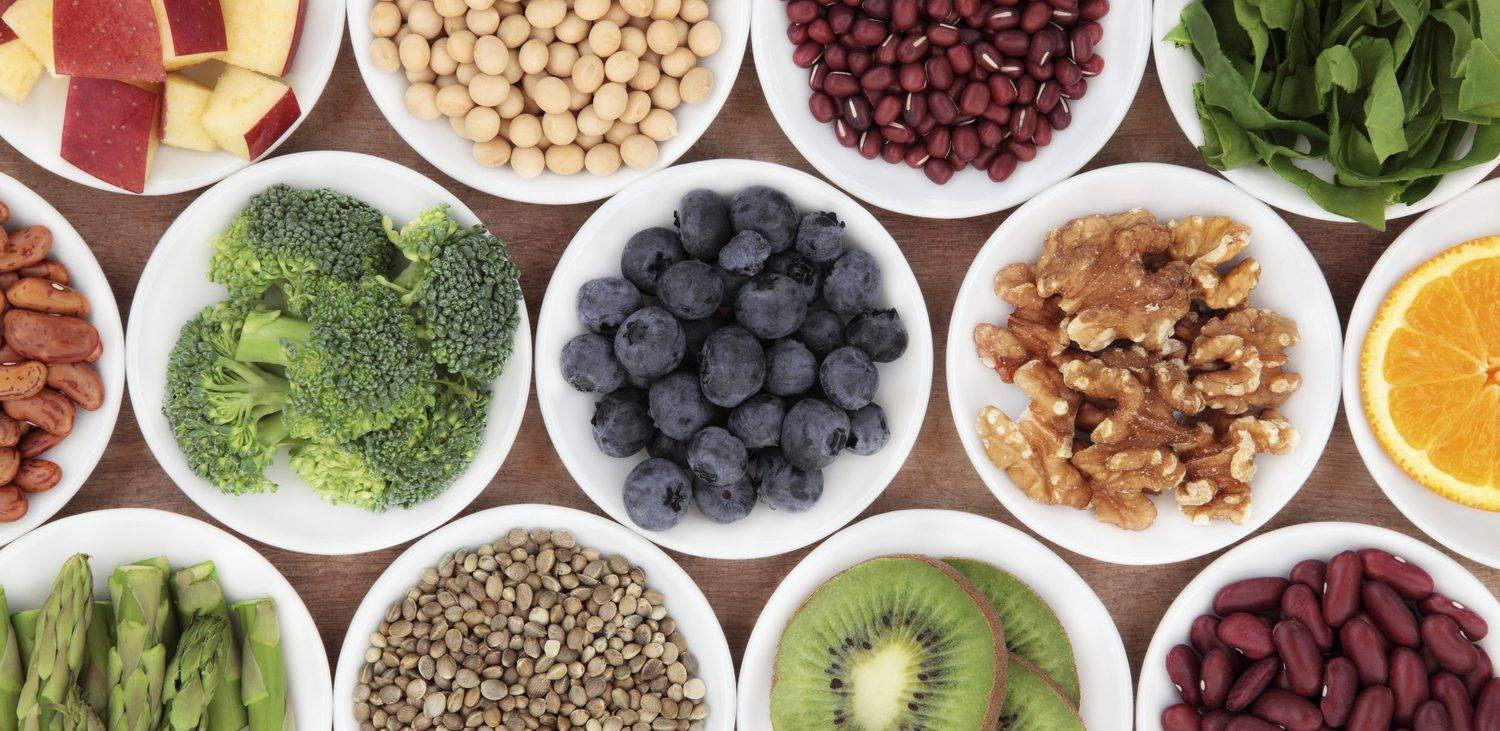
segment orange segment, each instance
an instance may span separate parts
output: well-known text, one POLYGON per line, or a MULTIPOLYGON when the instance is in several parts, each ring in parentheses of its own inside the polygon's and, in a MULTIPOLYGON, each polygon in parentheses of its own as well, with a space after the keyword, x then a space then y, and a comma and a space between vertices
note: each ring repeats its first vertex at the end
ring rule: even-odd
POLYGON ((1454 279, 1450 277, 1435 280, 1425 287, 1418 291, 1402 318, 1405 330, 1415 332, 1441 341, 1445 344, 1475 356, 1476 360, 1483 360, 1485 349, 1471 311, 1454 279))
POLYGON ((1476 396, 1477 387, 1471 383, 1458 383, 1453 380, 1391 388, 1389 399, 1391 416, 1402 438, 1414 448, 1425 449, 1455 429, 1457 422, 1446 417, 1450 414, 1466 413, 1476 396))
POLYGON ((1464 293, 1466 301, 1475 319, 1488 358, 1492 364, 1500 359, 1500 259, 1490 259, 1471 262, 1459 267, 1452 277, 1457 288, 1464 293))
POLYGON ((1439 339, 1404 325, 1393 332, 1385 358, 1384 378, 1393 385, 1399 385, 1451 380, 1483 373, 1482 363, 1472 354, 1455 348, 1439 339))

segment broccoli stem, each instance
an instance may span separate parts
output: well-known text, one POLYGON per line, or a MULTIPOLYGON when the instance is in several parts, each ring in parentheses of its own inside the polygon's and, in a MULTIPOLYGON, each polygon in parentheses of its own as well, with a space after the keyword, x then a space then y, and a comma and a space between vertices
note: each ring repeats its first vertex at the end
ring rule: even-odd
POLYGON ((234 358, 241 361, 285 366, 288 362, 286 344, 304 342, 311 331, 310 324, 300 319, 289 316, 279 311, 252 312, 245 320, 234 358))

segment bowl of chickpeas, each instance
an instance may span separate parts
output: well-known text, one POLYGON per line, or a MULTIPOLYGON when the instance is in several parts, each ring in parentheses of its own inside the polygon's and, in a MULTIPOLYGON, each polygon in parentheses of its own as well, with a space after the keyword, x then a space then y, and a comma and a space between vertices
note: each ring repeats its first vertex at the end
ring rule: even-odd
POLYGON ((405 141, 434 166, 469 186, 506 199, 532 203, 571 204, 603 199, 676 160, 701 136, 725 103, 743 59, 750 26, 750 0, 500 0, 349 0, 348 13, 351 38, 364 82, 384 115, 405 141))

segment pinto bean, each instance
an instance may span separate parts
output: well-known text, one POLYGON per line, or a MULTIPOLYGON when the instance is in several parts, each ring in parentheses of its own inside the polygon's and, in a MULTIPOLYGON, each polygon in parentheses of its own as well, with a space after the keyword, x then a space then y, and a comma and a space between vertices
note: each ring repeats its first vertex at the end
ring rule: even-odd
POLYGON ((24 432, 22 423, 0 413, 0 447, 12 447, 17 445, 21 438, 24 432))
POLYGON ((0 486, 0 523, 16 522, 25 516, 28 510, 28 501, 24 492, 19 488, 13 485, 0 486))
POLYGON ((54 363, 46 367, 45 385, 61 392, 85 410, 96 410, 103 405, 105 394, 103 381, 95 369, 86 363, 54 363))
POLYGON ((60 443, 65 439, 65 435, 52 434, 41 429, 29 429, 21 437, 17 447, 22 458, 27 459, 36 457, 46 452, 60 443))
POLYGON ((52 247, 52 234, 45 226, 32 226, 12 233, 7 240, 0 239, 0 272, 12 272, 39 263, 47 257, 52 247))
POLYGON ((91 307, 88 298, 80 292, 67 286, 51 280, 37 277, 23 277, 7 287, 5 291, 6 298, 12 306, 43 313, 67 315, 81 317, 90 313, 91 307))
POLYGON ((76 362, 85 360, 102 345, 97 331, 90 323, 77 317, 45 314, 12 308, 4 314, 4 341, 18 353, 28 359, 49 363, 60 362, 76 362))
POLYGON ((13 274, 23 277, 37 277, 66 285, 70 283, 70 274, 64 265, 55 260, 48 259, 34 265, 22 268, 13 274))
POLYGON ((0 479, 0 484, 7 484, 12 482, 18 471, 21 461, 18 451, 13 448, 0 448, 0 479))
POLYGON ((36 459, 28 459, 20 461, 18 469, 13 478, 13 483, 28 493, 37 493, 44 492, 53 488, 60 482, 62 475, 61 467, 57 463, 46 460, 36 459))
POLYGON ((47 433, 59 436, 67 436, 72 430, 74 418, 74 404, 59 392, 44 388, 31 398, 9 400, 0 405, 6 415, 14 419, 31 423, 47 433))
POLYGON ((18 362, 0 362, 0 400, 27 398, 33 396, 46 385, 47 367, 40 362, 27 360, 18 362))

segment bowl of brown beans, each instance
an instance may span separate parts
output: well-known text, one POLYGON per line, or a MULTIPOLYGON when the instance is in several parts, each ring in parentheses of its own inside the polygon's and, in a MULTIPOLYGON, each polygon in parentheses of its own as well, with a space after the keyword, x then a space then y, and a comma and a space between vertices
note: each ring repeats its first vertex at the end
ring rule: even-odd
POLYGON ((1500 684, 1490 657, 1500 649, 1487 624, 1500 618, 1500 601, 1462 565, 1421 541, 1390 530, 1356 523, 1327 522, 1297 525, 1261 535, 1224 554, 1188 584, 1162 618, 1144 660, 1137 700, 1137 727, 1177 731, 1221 729, 1312 731, 1319 729, 1487 729, 1500 727, 1500 684))
POLYGON ((1149 44, 1150 5, 1144 0, 760 0, 753 9, 754 61, 764 93, 777 121, 800 152, 826 177, 867 203, 901 213, 932 218, 964 218, 1006 209, 1073 174, 1091 159, 1115 131, 1133 99, 1144 71, 1149 44))

